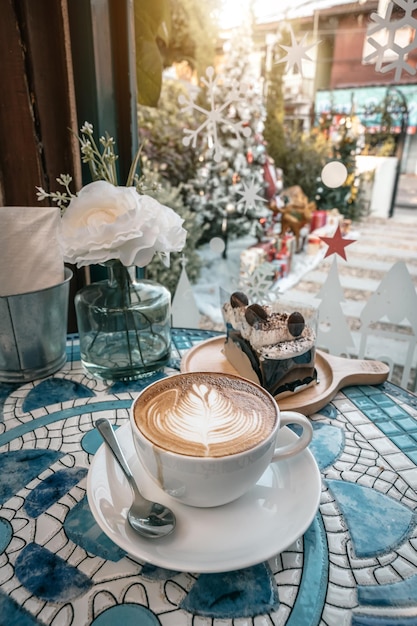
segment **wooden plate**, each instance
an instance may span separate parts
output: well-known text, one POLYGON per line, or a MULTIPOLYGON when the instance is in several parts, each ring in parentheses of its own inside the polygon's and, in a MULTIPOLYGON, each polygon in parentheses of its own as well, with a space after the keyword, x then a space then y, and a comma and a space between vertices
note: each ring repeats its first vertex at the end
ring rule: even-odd
MULTIPOLYGON (((390 368, 383 362, 372 360, 349 359, 330 355, 317 349, 316 354, 316 366, 318 377, 318 384, 290 396, 276 398, 282 410, 295 410, 307 415, 317 412, 329 402, 342 387, 360 384, 364 385, 381 384, 387 380, 390 368)), ((239 374, 223 354, 225 336, 219 336, 207 340, 198 344, 185 353, 181 361, 181 372, 187 372, 208 371, 235 374, 239 374)))

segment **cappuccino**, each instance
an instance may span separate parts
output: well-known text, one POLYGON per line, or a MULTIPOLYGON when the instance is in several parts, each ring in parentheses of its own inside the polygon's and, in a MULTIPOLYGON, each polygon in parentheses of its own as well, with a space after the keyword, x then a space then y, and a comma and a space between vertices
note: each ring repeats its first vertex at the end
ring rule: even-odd
POLYGON ((266 440, 275 429, 279 416, 278 408, 273 398, 261 388, 242 378, 213 373, 191 373, 184 375, 176 375, 160 380, 144 390, 137 399, 134 405, 134 419, 137 427, 149 441, 160 448, 177 454, 198 457, 223 457, 243 452, 266 440))

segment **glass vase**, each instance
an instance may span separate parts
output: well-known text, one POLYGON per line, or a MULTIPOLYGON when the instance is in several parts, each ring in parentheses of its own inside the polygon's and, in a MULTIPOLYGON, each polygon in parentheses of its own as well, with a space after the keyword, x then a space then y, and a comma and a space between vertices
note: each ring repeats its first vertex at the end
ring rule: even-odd
POLYGON ((164 367, 170 358, 171 338, 171 301, 170 292, 162 285, 153 281, 135 278, 136 267, 128 268, 119 261, 107 262, 108 276, 107 280, 90 284, 80 290, 75 297, 75 305, 80 343, 81 360, 86 370, 97 377, 107 380, 132 380, 146 376, 164 367))

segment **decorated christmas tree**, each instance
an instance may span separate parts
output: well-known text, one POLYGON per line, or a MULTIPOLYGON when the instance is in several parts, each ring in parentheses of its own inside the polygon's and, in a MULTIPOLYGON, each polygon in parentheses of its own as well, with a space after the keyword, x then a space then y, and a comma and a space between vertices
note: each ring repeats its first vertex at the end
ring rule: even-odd
POLYGON ((195 146, 199 152, 197 173, 188 183, 186 201, 194 212, 198 213, 202 222, 206 226, 199 243, 204 243, 215 237, 222 237, 226 245, 223 255, 227 255, 227 242, 229 237, 240 236, 254 230, 254 222, 267 211, 264 201, 264 174, 263 165, 265 149, 263 143, 263 108, 261 87, 251 67, 251 50, 253 46, 250 27, 246 25, 241 28, 226 46, 224 57, 216 72, 213 68, 208 68, 201 80, 203 85, 197 99, 190 97, 182 102, 185 114, 194 109, 197 127, 185 129, 184 142, 191 147, 195 146))

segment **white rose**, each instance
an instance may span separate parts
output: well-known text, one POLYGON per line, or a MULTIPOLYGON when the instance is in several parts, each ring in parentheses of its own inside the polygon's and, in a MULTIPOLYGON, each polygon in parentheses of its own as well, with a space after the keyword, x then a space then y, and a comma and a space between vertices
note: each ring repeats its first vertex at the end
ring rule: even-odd
POLYGON ((125 187, 115 186, 105 181, 97 181, 84 186, 75 198, 73 198, 65 211, 62 220, 62 234, 64 258, 66 262, 80 266, 102 263, 111 259, 118 259, 126 266, 133 265, 144 267, 149 263, 156 252, 161 253, 168 261, 170 252, 183 250, 187 233, 182 227, 183 220, 170 208, 161 204, 151 197, 138 194, 134 187, 125 187))

